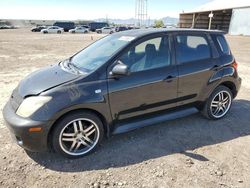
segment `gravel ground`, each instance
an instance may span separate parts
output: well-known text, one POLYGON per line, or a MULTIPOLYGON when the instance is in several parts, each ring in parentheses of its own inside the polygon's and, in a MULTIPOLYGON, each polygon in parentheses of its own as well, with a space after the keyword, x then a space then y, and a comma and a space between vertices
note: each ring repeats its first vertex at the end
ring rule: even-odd
MULTIPOLYGON (((73 160, 64 159, 53 153, 34 153, 26 152, 11 141, 10 135, 4 124, 2 116, 0 116, 0 187, 130 187, 246 187, 250 187, 250 109, 250 62, 249 58, 250 48, 250 37, 234 36, 227 36, 229 42, 239 64, 239 73, 243 80, 242 88, 226 118, 218 121, 210 121, 203 118, 199 113, 188 117, 167 122, 116 136, 104 141, 100 148, 94 153, 84 158, 73 160)), ((55 63, 73 54, 101 36, 95 34, 79 35, 75 34, 45 35, 38 33, 32 33, 24 29, 0 31, 0 112, 17 83, 29 73, 47 65, 55 63)))

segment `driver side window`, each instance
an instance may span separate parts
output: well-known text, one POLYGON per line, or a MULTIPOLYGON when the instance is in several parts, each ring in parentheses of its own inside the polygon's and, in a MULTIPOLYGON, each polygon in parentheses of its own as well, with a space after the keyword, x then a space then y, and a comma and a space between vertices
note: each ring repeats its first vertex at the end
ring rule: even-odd
POLYGON ((163 67, 167 66, 171 64, 170 51, 170 44, 169 37, 167 36, 162 36, 164 37, 159 37, 147 40, 135 46, 130 48, 129 51, 124 54, 120 59, 121 61, 129 67, 130 72, 136 72, 163 67))

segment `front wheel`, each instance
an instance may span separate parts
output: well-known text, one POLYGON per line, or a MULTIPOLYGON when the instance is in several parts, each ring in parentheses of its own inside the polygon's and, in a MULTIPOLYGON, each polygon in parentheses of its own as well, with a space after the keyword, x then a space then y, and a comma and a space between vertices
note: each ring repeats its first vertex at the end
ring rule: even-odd
POLYGON ((220 86, 215 89, 206 102, 206 103, 202 111, 202 114, 209 119, 211 119, 216 120, 224 117, 228 112, 231 107, 233 95, 230 89, 224 86, 220 86))
POLYGON ((53 132, 52 137, 52 143, 54 148, 56 152, 68 158, 75 158, 82 157, 88 154, 94 150, 102 140, 104 132, 103 127, 102 121, 94 114, 89 112, 77 112, 72 114, 68 115, 58 122, 53 132))
POLYGON ((56 32, 59 34, 63 33, 59 30, 59 31, 56 32))

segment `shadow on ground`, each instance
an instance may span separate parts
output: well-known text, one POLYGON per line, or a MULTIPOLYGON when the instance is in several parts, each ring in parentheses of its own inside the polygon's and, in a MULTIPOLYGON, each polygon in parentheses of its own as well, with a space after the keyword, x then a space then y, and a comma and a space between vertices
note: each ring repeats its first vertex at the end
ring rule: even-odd
POLYGON ((45 167, 52 170, 66 172, 75 172, 92 170, 105 169, 112 167, 122 167, 142 162, 147 160, 169 155, 176 153, 180 153, 200 161, 209 161, 206 157, 187 151, 201 147, 221 143, 244 136, 250 135, 250 101, 244 100, 235 100, 229 114, 224 119, 216 121, 208 120, 202 117, 199 113, 191 116, 155 125, 120 135, 116 135, 110 139, 104 141, 97 151, 83 158, 72 160, 65 159, 53 153, 32 153, 28 152, 28 155, 35 161, 45 167))

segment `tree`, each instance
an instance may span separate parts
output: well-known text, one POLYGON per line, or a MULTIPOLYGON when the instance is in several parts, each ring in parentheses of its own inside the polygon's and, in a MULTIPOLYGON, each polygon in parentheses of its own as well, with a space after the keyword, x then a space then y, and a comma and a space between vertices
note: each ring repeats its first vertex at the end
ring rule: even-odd
POLYGON ((160 28, 164 26, 164 24, 163 20, 155 20, 155 26, 156 28, 160 28))

